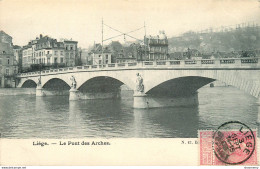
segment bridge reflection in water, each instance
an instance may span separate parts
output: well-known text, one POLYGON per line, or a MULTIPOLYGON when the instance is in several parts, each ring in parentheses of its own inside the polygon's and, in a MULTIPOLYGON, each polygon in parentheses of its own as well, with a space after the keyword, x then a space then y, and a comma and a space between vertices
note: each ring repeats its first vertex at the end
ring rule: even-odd
MULTIPOLYGON (((116 137, 149 138, 153 137, 158 138, 160 137, 165 138, 169 137, 173 138, 188 137, 197 138, 197 130, 202 129, 215 129, 224 122, 235 120, 241 121, 254 129, 259 127, 257 123, 258 113, 258 106, 255 98, 242 92, 232 87, 217 87, 211 88, 207 87, 199 90, 198 95, 199 105, 195 106, 168 108, 140 109, 132 109, 133 100, 133 91, 122 91, 122 99, 79 100, 72 102, 68 100, 68 96, 60 96, 38 97, 31 95, 5 96, 0 96, 0 129, 2 137, 9 138, 72 138, 95 137, 116 137)), ((13 90, 11 89, 2 89, 5 90, 13 90)))

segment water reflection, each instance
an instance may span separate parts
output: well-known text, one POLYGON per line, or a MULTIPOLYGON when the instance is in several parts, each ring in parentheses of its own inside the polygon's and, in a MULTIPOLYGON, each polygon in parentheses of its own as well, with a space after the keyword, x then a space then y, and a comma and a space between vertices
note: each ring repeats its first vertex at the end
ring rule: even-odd
POLYGON ((256 99, 250 96, 246 95, 242 92, 233 88, 205 88, 199 91, 199 105, 192 107, 162 108, 148 109, 132 109, 133 103, 132 92, 126 92, 122 93, 122 98, 118 100, 91 100, 69 101, 68 96, 36 97, 33 95, 4 96, 0 97, 0 131, 3 137, 10 138, 72 138, 95 137, 105 137, 109 138, 113 137, 148 138, 154 137, 159 138, 197 137, 197 130, 204 129, 215 129, 223 123, 232 120, 237 120, 246 124, 251 128, 258 128, 257 120, 260 119, 258 112, 259 107, 256 99))
POLYGON ((132 119, 132 113, 127 110, 121 106, 121 100, 81 100, 83 101, 70 102, 70 114, 71 120, 78 124, 84 132, 83 137, 119 137, 127 133, 132 128, 129 125, 132 119))
POLYGON ((183 107, 175 108, 153 109, 134 109, 134 122, 135 136, 138 137, 196 137, 196 131, 198 128, 198 107, 197 106, 193 107, 183 107))

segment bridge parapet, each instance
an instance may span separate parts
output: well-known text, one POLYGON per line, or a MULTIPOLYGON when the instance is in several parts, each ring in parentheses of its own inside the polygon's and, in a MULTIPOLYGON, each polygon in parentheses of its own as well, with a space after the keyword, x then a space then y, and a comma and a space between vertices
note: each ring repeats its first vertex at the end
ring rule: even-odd
POLYGON ((252 58, 229 58, 213 59, 191 60, 169 60, 147 61, 140 62, 124 63, 118 63, 98 65, 86 65, 82 66, 70 67, 54 69, 32 72, 24 73, 18 75, 18 77, 24 77, 35 76, 53 74, 70 73, 74 72, 87 71, 96 71, 107 70, 130 69, 136 69, 155 68, 153 69, 160 68, 172 68, 181 69, 186 68, 184 69, 205 68, 212 68, 210 69, 219 68, 230 68, 234 69, 236 68, 240 69, 247 68, 260 68, 260 57, 256 57, 252 58))

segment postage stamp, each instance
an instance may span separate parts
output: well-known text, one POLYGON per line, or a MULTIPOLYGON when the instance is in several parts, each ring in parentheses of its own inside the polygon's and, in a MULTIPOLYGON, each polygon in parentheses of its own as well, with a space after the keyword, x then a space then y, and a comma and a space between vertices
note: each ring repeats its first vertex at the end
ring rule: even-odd
POLYGON ((258 165, 257 158, 257 148, 256 139, 257 131, 251 129, 245 124, 238 121, 231 121, 225 123, 218 127, 217 131, 209 130, 202 130, 198 132, 200 141, 199 159, 200 165, 258 165))

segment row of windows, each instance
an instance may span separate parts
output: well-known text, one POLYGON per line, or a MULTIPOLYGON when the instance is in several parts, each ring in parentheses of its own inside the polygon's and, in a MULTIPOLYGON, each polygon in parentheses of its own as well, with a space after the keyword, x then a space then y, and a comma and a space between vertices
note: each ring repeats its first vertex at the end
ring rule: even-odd
MULTIPOLYGON (((50 54, 50 51, 47 51, 47 53, 44 51, 40 52, 36 52, 33 56, 37 57, 40 56, 45 56, 46 54, 50 54)), ((57 56, 59 55, 59 51, 54 51, 54 55, 57 56)), ((62 51, 60 51, 60 55, 63 56, 64 54, 64 52, 62 51)))
POLYGON ((32 54, 32 50, 28 50, 28 52, 26 49, 24 52, 23 50, 23 55, 28 55, 26 54, 31 55, 32 54))
POLYGON ((166 52, 169 50, 167 48, 157 47, 152 47, 151 46, 150 51, 155 52, 166 52))
MULTIPOLYGON (((41 58, 43 59, 34 59, 33 58, 32 63, 39 64, 41 63, 45 64, 47 59, 47 64, 50 63, 50 58, 44 59, 46 58, 41 58)), ((54 59, 54 63, 58 63, 58 59, 56 56, 54 59)), ((63 63, 64 61, 64 59, 62 58, 60 58, 60 63, 63 63)))
MULTIPOLYGON (((24 52, 23 50, 23 56, 30 55, 32 54, 33 57, 44 56, 47 54, 49 54, 50 54, 50 51, 47 51, 48 52, 46 53, 46 51, 42 51, 32 53, 32 52, 30 49, 29 51, 25 50, 24 52)), ((57 56, 59 55, 59 51, 54 51, 54 55, 57 56)), ((64 55, 64 51, 60 51, 60 55, 64 56, 62 55, 64 55)), ((71 57, 73 54, 74 53, 70 53, 71 57)), ((66 53, 67 56, 70 56, 68 55, 70 54, 66 53)), ((71 50, 73 50, 72 48, 71 50)))
POLYGON ((74 57, 74 53, 66 53, 66 57, 69 58, 67 57, 73 58, 74 57))
MULTIPOLYGON (((108 55, 105 55, 105 58, 108 59, 108 55)), ((101 58, 101 55, 98 55, 98 58, 101 58)))
POLYGON ((167 58, 167 56, 162 54, 150 54, 149 56, 149 60, 160 60, 158 59, 166 60, 167 58))
POLYGON ((68 50, 75 50, 75 49, 74 45, 66 45, 65 49, 68 50))
POLYGON ((167 40, 153 39, 149 39, 149 43, 152 44, 168 44, 168 41, 167 40))
MULTIPOLYGON (((51 47, 51 45, 49 41, 48 42, 39 44, 36 45, 36 49, 40 49, 44 47, 46 48, 47 47, 51 47)), ((58 45, 59 44, 55 43, 54 42, 53 47, 58 47, 58 45)), ((61 42, 59 46, 60 47, 64 47, 64 46, 61 42)))
MULTIPOLYGON (((102 62, 103 61, 99 60, 99 64, 102 64, 102 62)), ((105 64, 108 64, 108 60, 107 61, 106 59, 105 64)))
MULTIPOLYGON (((11 72, 9 68, 6 68, 5 70, 5 74, 8 75, 10 75, 11 72)), ((17 72, 16 67, 14 70, 13 68, 13 73, 16 74, 17 72)))
POLYGON ((31 59, 31 57, 24 57, 23 59, 23 63, 26 63, 30 61, 31 59))

